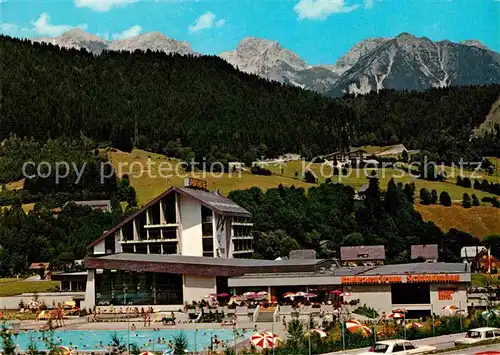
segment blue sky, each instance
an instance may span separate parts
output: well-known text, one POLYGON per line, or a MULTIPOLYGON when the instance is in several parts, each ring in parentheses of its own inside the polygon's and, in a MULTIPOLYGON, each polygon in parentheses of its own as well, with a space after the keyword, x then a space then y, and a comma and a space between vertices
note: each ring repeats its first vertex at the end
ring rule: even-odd
POLYGON ((436 40, 448 39, 454 41, 469 39, 478 39, 492 49, 500 52, 500 0, 266 0, 56 0, 0 0, 0 32, 19 37, 54 36, 74 27, 80 27, 91 33, 100 35, 109 39, 120 38, 151 31, 158 31, 177 40, 189 41, 196 52, 213 54, 234 49, 242 38, 250 35, 279 41, 283 47, 295 51, 309 64, 332 63, 353 45, 367 37, 392 37, 404 31, 436 40))

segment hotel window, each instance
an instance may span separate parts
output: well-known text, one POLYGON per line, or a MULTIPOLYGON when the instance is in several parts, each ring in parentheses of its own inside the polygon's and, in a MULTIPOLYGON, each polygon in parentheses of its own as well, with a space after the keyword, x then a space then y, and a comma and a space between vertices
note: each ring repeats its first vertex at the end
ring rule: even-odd
POLYGON ((161 239, 161 233, 160 229, 156 228, 149 228, 148 232, 149 234, 149 240, 154 240, 161 239))
POLYGON ((213 238, 204 238, 202 239, 203 247, 203 256, 206 257, 214 257, 214 243, 213 238))
POLYGON ((430 284, 417 283, 413 284, 409 283, 405 283, 403 284, 391 284, 391 292, 392 304, 430 304, 430 284))
POLYGON ((139 243, 135 245, 135 252, 139 254, 147 254, 147 246, 148 245, 139 243))
POLYGON ((205 237, 212 237, 213 235, 213 214, 211 210, 203 206, 202 206, 201 210, 202 218, 202 236, 205 237))
POLYGON ((162 227, 161 229, 162 239, 176 239, 177 237, 177 228, 175 227, 162 227))
POLYGON ((144 227, 147 223, 146 213, 144 212, 140 214, 141 215, 137 218, 136 219, 136 225, 137 231, 139 238, 139 240, 145 240, 147 237, 147 233, 145 227, 144 227))
POLYGON ((152 254, 161 254, 161 245, 159 244, 150 244, 149 247, 149 253, 152 254))
POLYGON ((160 203, 159 202, 149 208, 148 212, 149 214, 149 224, 158 225, 162 222, 160 222, 161 220, 160 215, 161 211, 160 207, 160 203))
POLYGON ((176 212, 175 199, 175 195, 173 194, 169 194, 163 201, 164 214, 165 218, 167 224, 171 224, 176 223, 176 212))
POLYGON ((133 223, 132 221, 128 221, 122 228, 122 236, 123 240, 128 241, 132 240, 134 239, 133 228, 133 223))
POLYGON ((134 248, 133 244, 122 244, 122 252, 125 253, 134 253, 134 248))
POLYGON ((177 254, 177 243, 175 242, 171 242, 173 243, 162 243, 163 249, 163 254, 177 254))
POLYGON ((105 253, 108 254, 114 254, 115 252, 115 243, 114 234, 105 238, 105 253))

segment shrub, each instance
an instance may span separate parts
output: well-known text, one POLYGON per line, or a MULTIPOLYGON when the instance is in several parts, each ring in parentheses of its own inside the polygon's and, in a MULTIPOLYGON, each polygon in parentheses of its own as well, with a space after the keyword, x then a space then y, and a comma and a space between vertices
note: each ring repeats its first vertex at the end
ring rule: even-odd
POLYGON ((251 170, 251 174, 256 175, 261 175, 268 176, 272 175, 272 173, 269 169, 263 168, 259 166, 252 166, 251 170))
POLYGON ((448 207, 452 205, 452 201, 450 196, 448 192, 444 191, 443 190, 440 194, 440 204, 448 207))
POLYGON ((470 197, 468 193, 464 193, 463 195, 462 206, 465 208, 471 208, 472 206, 472 202, 470 197))

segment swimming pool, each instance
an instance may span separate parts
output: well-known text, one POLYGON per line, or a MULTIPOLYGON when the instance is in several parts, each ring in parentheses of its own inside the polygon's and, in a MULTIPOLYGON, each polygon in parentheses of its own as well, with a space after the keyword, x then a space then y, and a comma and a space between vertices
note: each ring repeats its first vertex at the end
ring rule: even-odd
MULTIPOLYGON (((174 341, 174 336, 179 334, 181 330, 161 330, 157 331, 147 330, 130 331, 124 330, 113 331, 111 330, 93 330, 89 331, 81 330, 70 330, 66 331, 62 330, 54 331, 53 340, 58 345, 65 346, 82 351, 105 351, 112 341, 112 336, 116 333, 122 344, 135 344, 142 350, 160 351, 168 349, 168 344, 169 340, 174 341)), ((229 346, 233 346, 235 341, 232 330, 221 330, 201 329, 199 330, 182 330, 186 336, 189 344, 188 349, 191 351, 200 351, 210 346, 211 340, 216 334, 220 342, 223 341, 229 346)), ((48 336, 47 332, 29 331, 18 334, 13 339, 19 350, 27 350, 31 337, 39 350, 46 350, 45 344, 43 340, 43 335, 48 336)), ((235 339, 237 343, 246 339, 249 335, 248 333, 235 339)), ((0 351, 2 348, 2 344, 0 339, 0 351)), ((241 329, 238 334, 242 334, 241 329)))

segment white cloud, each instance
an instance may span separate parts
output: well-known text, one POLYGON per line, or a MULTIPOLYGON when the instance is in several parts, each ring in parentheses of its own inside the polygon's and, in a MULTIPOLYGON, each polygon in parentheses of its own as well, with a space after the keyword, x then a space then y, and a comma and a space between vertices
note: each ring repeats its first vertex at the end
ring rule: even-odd
MULTIPOLYGON (((40 16, 36 21, 32 21, 33 30, 36 34, 50 36, 56 36, 61 34, 75 27, 71 25, 55 25, 50 23, 50 16, 45 12, 40 15, 40 16)), ((85 24, 75 26, 85 30, 88 26, 85 24)))
POLYGON ((132 37, 139 35, 142 31, 142 27, 139 25, 135 25, 127 29, 120 33, 116 33, 112 35, 112 39, 116 40, 119 39, 124 39, 132 37))
POLYGON ((213 12, 208 11, 197 18, 193 24, 188 27, 188 31, 191 33, 194 33, 205 29, 209 29, 215 27, 219 28, 220 27, 224 26, 226 20, 222 19, 216 20, 216 16, 213 12))
POLYGON ((7 35, 20 37, 43 36, 48 36, 52 37, 57 36, 71 29, 76 27, 80 28, 84 30, 87 28, 87 24, 81 24, 76 26, 60 24, 61 25, 50 24, 50 17, 47 12, 43 12, 36 21, 31 21, 32 26, 31 28, 25 27, 21 27, 14 23, 0 23, 0 32, 7 35))
POLYGON ((139 0, 74 0, 75 6, 82 8, 89 8, 97 12, 104 12, 108 11, 114 7, 124 6, 138 1, 139 0))
POLYGON ((0 33, 7 35, 14 36, 18 33, 18 26, 14 23, 0 23, 0 33))
POLYGON ((374 4, 374 0, 364 0, 364 5, 365 9, 369 9, 372 8, 374 4))
POLYGON ((326 19, 329 15, 337 13, 346 13, 355 10, 360 6, 356 4, 352 5, 347 5, 345 0, 300 0, 294 7, 295 12, 297 13, 299 19, 307 19, 314 20, 318 19, 322 20, 326 19))

